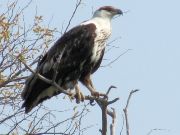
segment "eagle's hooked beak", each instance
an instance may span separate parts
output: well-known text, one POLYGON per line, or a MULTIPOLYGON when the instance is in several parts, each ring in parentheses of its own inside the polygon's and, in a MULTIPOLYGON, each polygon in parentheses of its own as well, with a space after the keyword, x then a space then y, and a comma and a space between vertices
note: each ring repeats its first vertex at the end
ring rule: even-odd
POLYGON ((117 16, 118 15, 123 15, 123 14, 122 10, 118 9, 116 11, 117 16))

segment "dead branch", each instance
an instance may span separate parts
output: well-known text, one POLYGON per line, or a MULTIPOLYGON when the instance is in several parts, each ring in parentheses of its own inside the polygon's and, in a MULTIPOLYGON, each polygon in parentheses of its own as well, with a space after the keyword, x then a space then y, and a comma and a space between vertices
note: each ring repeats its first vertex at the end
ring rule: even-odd
MULTIPOLYGON (((105 98, 100 98, 96 99, 96 101, 101 109, 102 113, 102 129, 98 130, 103 134, 101 135, 107 135, 107 115, 109 115, 112 119, 113 122, 111 123, 115 124, 116 115, 115 112, 115 108, 112 113, 108 108, 108 104, 109 105, 113 103, 114 103, 120 99, 118 98, 113 99, 115 100, 109 101, 108 100, 108 99, 104 97, 105 98)), ((112 88, 116 88, 115 86, 111 86, 106 93, 107 93, 106 97, 107 95, 107 98, 110 91, 112 88)), ((110 126, 110 131, 111 131, 113 132, 111 133, 115 133, 113 131, 114 130, 113 128, 115 128, 114 124, 112 127, 112 130, 111 129, 111 128, 110 126)), ((114 135, 116 134, 112 134, 113 135, 114 135)))
POLYGON ((120 135, 122 135, 123 130, 125 121, 124 116, 122 113, 123 123, 122 121, 122 126, 120 131, 120 135))
POLYGON ((139 91, 137 88, 136 90, 132 90, 129 95, 127 101, 125 108, 123 109, 125 117, 126 129, 126 135, 130 135, 129 121, 128 118, 128 105, 129 107, 130 100, 132 96, 135 92, 139 91))
POLYGON ((107 111, 108 115, 112 117, 112 123, 110 125, 110 135, 115 135, 115 130, 116 116, 116 112, 114 108, 110 108, 113 110, 111 111, 109 110, 107 111))
POLYGON ((120 57, 124 55, 131 50, 133 49, 128 49, 125 51, 114 59, 114 60, 111 61, 107 64, 100 66, 103 67, 112 66, 110 65, 117 61, 120 57))
POLYGON ((20 111, 19 109, 17 112, 12 115, 9 116, 0 121, 0 124, 4 123, 6 120, 10 119, 16 115, 22 112, 22 110, 20 111))
POLYGON ((44 132, 40 134, 48 134, 50 130, 57 127, 61 124, 67 121, 72 120, 73 120, 78 117, 81 117, 84 112, 85 112, 86 108, 86 105, 80 113, 78 112, 76 112, 73 116, 62 121, 55 124, 44 132))
POLYGON ((75 8, 71 16, 65 29, 64 33, 66 33, 71 23, 73 18, 77 11, 77 10, 81 4, 82 2, 82 0, 78 0, 80 1, 77 0, 77 1, 75 8))

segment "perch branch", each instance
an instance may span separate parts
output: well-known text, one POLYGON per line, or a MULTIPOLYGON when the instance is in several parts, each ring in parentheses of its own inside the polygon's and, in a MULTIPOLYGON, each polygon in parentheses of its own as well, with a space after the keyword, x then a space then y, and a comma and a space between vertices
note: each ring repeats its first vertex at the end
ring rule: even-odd
MULTIPOLYGON (((108 98, 106 98, 110 92, 110 91, 112 88, 116 88, 115 86, 111 86, 106 93, 106 96, 102 98, 100 97, 89 96, 85 96, 85 100, 93 101, 95 100, 98 104, 100 107, 102 111, 102 131, 101 129, 102 135, 106 135, 107 133, 107 114, 112 117, 112 122, 110 130, 112 131, 112 134, 110 135, 114 135, 115 128, 114 124, 115 126, 115 117, 116 119, 115 112, 114 108, 112 113, 108 108, 108 105, 112 104, 119 100, 119 98, 116 98, 110 101, 108 101, 108 98)), ((56 80, 57 71, 56 73, 55 71, 55 73, 52 80, 46 78, 37 72, 33 71, 25 62, 20 59, 18 60, 22 62, 25 67, 37 77, 47 83, 50 84, 59 90, 60 92, 72 97, 73 95, 73 94, 65 90, 57 84, 55 80, 56 80)), ((60 57, 58 59, 60 60, 62 56, 58 56, 60 57)))
MULTIPOLYGON (((99 105, 102 111, 102 128, 103 129, 99 130, 102 134, 103 135, 107 135, 107 115, 111 116, 112 117, 112 121, 114 121, 111 123, 115 122, 116 117, 115 114, 115 110, 114 108, 114 112, 113 112, 108 109, 108 105, 112 104, 113 103, 114 103, 120 99, 118 98, 113 99, 115 100, 109 101, 108 100, 108 99, 104 97, 105 98, 100 98, 96 99, 97 104, 99 105)), ((112 88, 117 88, 114 86, 110 86, 107 92, 106 91, 106 96, 107 98, 110 91, 112 88)), ((113 124, 112 129, 113 127, 115 131, 115 127, 113 124)), ((116 134, 111 134, 111 135, 115 135, 116 134)), ((111 131, 111 127, 110 130, 111 131)), ((113 130, 112 132, 113 133, 113 130)))

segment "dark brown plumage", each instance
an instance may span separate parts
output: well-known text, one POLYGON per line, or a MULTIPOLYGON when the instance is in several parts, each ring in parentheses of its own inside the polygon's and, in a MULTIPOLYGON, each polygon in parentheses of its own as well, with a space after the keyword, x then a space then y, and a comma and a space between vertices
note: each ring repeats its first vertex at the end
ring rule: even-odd
MULTIPOLYGON (((77 26, 73 28, 62 36, 54 45, 44 56, 37 66, 38 73, 47 78, 52 80, 56 68, 58 65, 58 73, 55 81, 63 88, 66 90, 69 89, 74 89, 78 82, 79 81, 87 87, 90 91, 92 95, 96 93, 97 94, 90 78, 91 74, 93 74, 99 67, 101 63, 104 54, 105 46, 106 41, 110 35, 111 31, 110 22, 111 18, 115 15, 115 10, 116 11, 121 11, 112 7, 103 7, 96 11, 92 19, 84 22, 77 26), (61 61, 57 66, 57 60, 60 55, 62 55, 61 61)), ((32 74, 26 81, 24 90, 22 93, 22 97, 24 101, 22 107, 25 107, 25 112, 28 113, 34 107, 41 103, 45 100, 61 93, 54 87, 49 84, 38 78, 32 74)), ((116 14, 120 14, 118 12, 116 14)))

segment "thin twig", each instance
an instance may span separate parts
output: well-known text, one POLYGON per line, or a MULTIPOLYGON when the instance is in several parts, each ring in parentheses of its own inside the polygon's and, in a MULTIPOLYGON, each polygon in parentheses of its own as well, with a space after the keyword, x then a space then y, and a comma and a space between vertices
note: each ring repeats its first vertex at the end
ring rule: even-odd
POLYGON ((133 50, 131 49, 127 49, 126 51, 121 54, 113 60, 107 64, 106 64, 100 67, 105 67, 109 66, 118 60, 121 56, 125 55, 128 51, 133 50))
POLYGON ((68 25, 67 25, 65 30, 64 33, 66 33, 70 25, 73 18, 76 13, 78 8, 80 5, 82 1, 83 0, 79 0, 79 2, 78 0, 75 8, 69 20, 68 25))
POLYGON ((7 117, 0 121, 0 124, 4 123, 5 121, 10 119, 16 115, 24 111, 20 110, 22 111, 19 110, 18 111, 11 115, 7 117))

